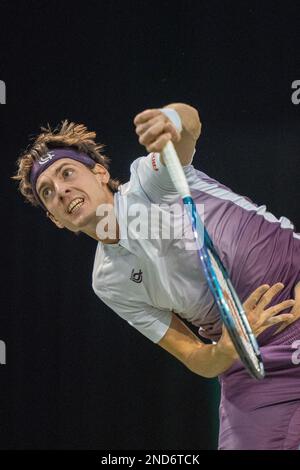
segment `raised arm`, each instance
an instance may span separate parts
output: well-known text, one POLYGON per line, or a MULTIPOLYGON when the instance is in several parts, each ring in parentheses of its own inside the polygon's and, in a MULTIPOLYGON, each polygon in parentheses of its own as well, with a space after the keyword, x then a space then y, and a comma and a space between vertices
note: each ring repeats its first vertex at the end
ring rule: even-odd
MULTIPOLYGON (((172 140, 174 144, 181 162, 183 166, 188 165, 192 160, 196 143, 201 133, 201 124, 197 110, 191 106, 183 103, 173 103, 165 106, 163 109, 170 108, 176 111, 181 119, 182 131, 178 131, 175 124, 159 109, 148 109, 138 114, 134 119, 134 123, 136 127, 136 132, 139 137, 139 142, 146 147, 148 152, 161 152, 168 141, 172 140)), ((161 160, 164 165, 162 156, 161 160)))

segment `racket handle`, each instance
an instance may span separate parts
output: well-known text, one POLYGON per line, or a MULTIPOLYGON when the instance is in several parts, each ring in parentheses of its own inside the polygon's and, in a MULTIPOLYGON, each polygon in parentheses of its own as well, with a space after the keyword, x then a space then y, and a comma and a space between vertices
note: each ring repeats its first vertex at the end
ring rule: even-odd
POLYGON ((190 196, 190 192, 188 184, 181 164, 176 151, 172 142, 170 140, 164 148, 162 152, 165 163, 169 172, 171 179, 177 191, 182 198, 190 196))

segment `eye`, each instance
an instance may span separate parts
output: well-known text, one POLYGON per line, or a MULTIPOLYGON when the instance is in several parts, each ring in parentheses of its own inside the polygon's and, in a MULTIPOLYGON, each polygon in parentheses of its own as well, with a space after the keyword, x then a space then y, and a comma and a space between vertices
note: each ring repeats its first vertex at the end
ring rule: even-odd
POLYGON ((63 176, 66 177, 70 176, 71 174, 72 176, 73 171, 74 170, 70 168, 66 168, 63 172, 63 176))
POLYGON ((43 198, 46 199, 51 195, 51 189, 46 187, 46 188, 43 189, 42 194, 43 198))

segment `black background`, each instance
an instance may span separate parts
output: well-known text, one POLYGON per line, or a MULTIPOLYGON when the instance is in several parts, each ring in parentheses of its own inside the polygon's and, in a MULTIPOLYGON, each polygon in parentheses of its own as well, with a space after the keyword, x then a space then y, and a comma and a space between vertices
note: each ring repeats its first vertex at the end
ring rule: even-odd
POLYGON ((203 124, 203 133, 197 147, 195 166, 258 203, 265 204, 278 217, 286 215, 300 231, 299 198, 300 107, 291 102, 291 83, 300 78, 300 7, 297 1, 172 1, 148 2, 88 0, 82 3, 32 0, 14 2, 1 0, 0 79, 6 82, 8 104, 0 106, 1 178, 1 288, 0 337, 7 345, 7 365, 0 365, 1 449, 216 449, 218 384, 193 374, 134 330, 101 303, 91 289, 91 274, 96 244, 94 240, 59 230, 40 211, 24 203, 10 177, 16 170, 15 159, 43 124, 55 125, 65 118, 84 123, 97 133, 97 139, 107 145, 105 153, 112 158, 111 174, 124 182, 129 178, 129 163, 146 152, 137 142, 132 119, 140 111, 174 102, 186 102, 198 108, 203 124))

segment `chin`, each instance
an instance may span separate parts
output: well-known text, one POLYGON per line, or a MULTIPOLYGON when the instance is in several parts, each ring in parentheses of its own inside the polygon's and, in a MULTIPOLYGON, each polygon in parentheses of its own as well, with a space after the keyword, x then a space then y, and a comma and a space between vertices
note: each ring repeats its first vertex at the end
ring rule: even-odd
POLYGON ((90 213, 86 213, 78 214, 78 215, 74 221, 72 223, 73 227, 77 230, 82 230, 88 226, 92 224, 91 223, 95 218, 95 214, 92 212, 88 212, 90 213))

